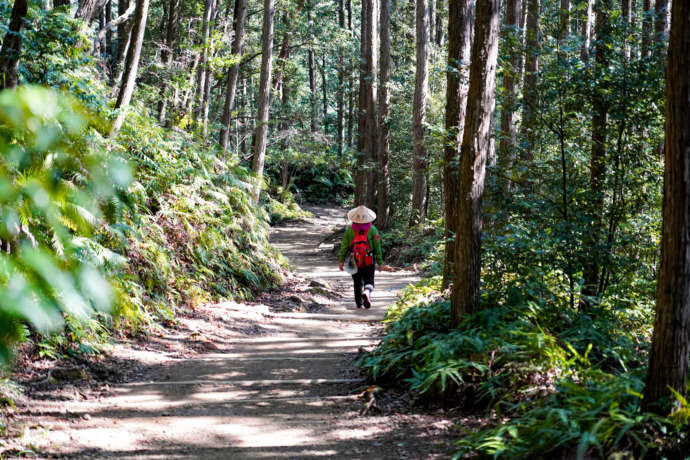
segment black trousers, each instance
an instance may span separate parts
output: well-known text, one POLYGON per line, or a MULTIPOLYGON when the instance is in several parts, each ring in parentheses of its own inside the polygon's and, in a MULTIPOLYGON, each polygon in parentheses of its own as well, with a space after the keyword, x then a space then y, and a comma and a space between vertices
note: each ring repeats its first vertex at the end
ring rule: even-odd
POLYGON ((362 305, 362 290, 363 286, 368 285, 374 286, 375 269, 375 265, 359 268, 357 272, 352 277, 354 282, 354 286, 355 302, 358 307, 362 305))

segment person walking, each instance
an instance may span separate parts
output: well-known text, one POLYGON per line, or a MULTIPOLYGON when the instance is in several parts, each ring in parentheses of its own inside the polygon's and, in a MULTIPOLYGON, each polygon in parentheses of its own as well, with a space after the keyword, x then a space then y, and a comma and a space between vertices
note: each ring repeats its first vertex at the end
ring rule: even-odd
POLYGON ((364 206, 358 206, 348 212, 348 219, 353 223, 346 229, 341 246, 339 256, 341 272, 345 269, 346 258, 348 262, 348 272, 352 274, 354 286, 355 301, 357 308, 371 308, 371 295, 375 285, 375 272, 377 263, 379 271, 384 267, 382 257, 380 234, 372 222, 377 218, 375 212, 364 206))

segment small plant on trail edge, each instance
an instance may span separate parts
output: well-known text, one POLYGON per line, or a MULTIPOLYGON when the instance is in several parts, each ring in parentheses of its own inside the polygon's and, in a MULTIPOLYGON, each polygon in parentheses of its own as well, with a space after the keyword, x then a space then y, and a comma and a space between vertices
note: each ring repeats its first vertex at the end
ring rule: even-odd
POLYGON ((444 407, 457 406, 466 410, 485 410, 488 418, 500 422, 475 432, 468 432, 459 442, 456 458, 471 456, 502 458, 552 458, 564 455, 637 458, 675 457, 688 450, 688 405, 679 398, 677 411, 667 417, 641 412, 640 401, 644 372, 644 330, 636 332, 622 317, 603 308, 590 316, 531 301, 516 305, 495 305, 465 318, 458 329, 450 329, 450 303, 440 290, 440 277, 435 277, 408 288, 399 302, 388 310, 386 335, 374 351, 359 358, 359 364, 372 380, 380 385, 402 386, 423 401, 443 401, 444 407))

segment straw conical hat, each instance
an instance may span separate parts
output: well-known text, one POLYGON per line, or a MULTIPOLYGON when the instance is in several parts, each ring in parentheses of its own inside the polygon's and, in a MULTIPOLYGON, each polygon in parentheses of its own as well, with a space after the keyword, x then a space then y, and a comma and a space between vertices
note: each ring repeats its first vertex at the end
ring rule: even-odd
POLYGON ((365 206, 361 205, 353 209, 348 212, 348 219, 354 223, 359 223, 361 224, 373 222, 376 218, 375 212, 365 206))

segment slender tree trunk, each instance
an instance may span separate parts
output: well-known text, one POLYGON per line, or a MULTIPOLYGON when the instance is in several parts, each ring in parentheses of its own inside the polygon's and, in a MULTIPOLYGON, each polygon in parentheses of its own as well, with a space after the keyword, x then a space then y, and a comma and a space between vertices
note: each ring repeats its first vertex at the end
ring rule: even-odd
MULTIPOLYGON (((436 17, 437 12, 436 9, 436 0, 428 0, 428 12, 429 30, 428 28, 430 42, 434 40, 435 35, 436 17)), ((440 7, 439 10, 440 13, 440 7)))
POLYGON ((354 116, 355 99, 354 80, 352 76, 348 76, 347 80, 348 84, 347 90, 348 104, 347 127, 347 144, 351 149, 354 145, 354 116))
POLYGON ((213 13, 215 6, 215 0, 205 0, 204 7, 204 13, 202 29, 202 36, 200 64, 198 68, 197 81, 197 89, 198 101, 196 109, 193 113, 193 118, 196 123, 200 116, 203 118, 205 107, 206 86, 211 83, 207 79, 209 75, 208 59, 210 42, 211 24, 213 13))
POLYGON ((120 109, 116 118, 112 126, 110 136, 114 137, 118 132, 122 126, 134 90, 147 19, 149 4, 149 0, 136 0, 136 6, 132 32, 131 43, 128 50, 121 83, 115 107, 120 109))
POLYGON ((629 62, 631 55, 631 44, 628 38, 631 28, 632 24, 632 20, 633 0, 621 0, 621 6, 622 18, 625 29, 624 50, 625 61, 629 62))
POLYGON ((167 107, 170 97, 169 93, 170 87, 170 82, 172 75, 172 66, 174 59, 175 42, 179 28, 180 6, 180 0, 170 0, 167 14, 165 39, 163 48, 161 52, 161 60, 167 71, 167 75, 163 78, 161 90, 161 98, 159 102, 158 118, 160 125, 165 125, 167 113, 167 107))
POLYGON ((391 63, 391 0, 381 0, 379 16, 380 33, 378 102, 378 123, 379 127, 378 138, 378 175, 377 224, 378 228, 384 229, 389 226, 390 210, 390 170, 389 166, 390 148, 390 91, 389 86, 391 63))
POLYGON ((9 24, 0 51, 0 89, 8 89, 15 88, 18 84, 19 78, 18 67, 22 44, 21 31, 25 21, 28 10, 28 4, 27 0, 15 0, 11 13, 9 24))
POLYGON ((690 2, 675 0, 673 6, 666 76, 665 161, 661 262, 658 275, 656 315, 643 402, 643 408, 666 415, 674 399, 671 390, 685 396, 690 334, 690 176, 690 113, 687 109, 687 102, 690 98, 690 2))
POLYGON ((499 11, 500 7, 500 0, 478 0, 476 5, 475 38, 472 48, 472 54, 466 116, 461 149, 458 194, 458 222, 454 261, 455 273, 451 296, 451 321, 453 328, 457 326, 464 315, 477 311, 479 307, 481 260, 482 204, 486 170, 485 165, 490 146, 490 128, 495 102, 494 95, 498 48, 499 11))
POLYGON ((511 185, 512 169, 515 159, 515 154, 517 147, 516 131, 518 100, 517 95, 520 67, 520 49, 512 44, 520 42, 520 29, 519 25, 521 6, 521 0, 507 0, 504 33, 506 37, 506 50, 501 50, 508 58, 508 64, 504 70, 503 77, 504 97, 501 118, 501 133, 498 158, 501 172, 505 177, 501 179, 506 196, 510 194, 511 185))
POLYGON ((426 110, 428 87, 429 24, 429 9, 427 0, 416 0, 416 64, 415 87, 413 105, 413 149, 414 155, 412 181, 412 209, 410 222, 411 226, 419 224, 425 221, 427 177, 427 152, 425 144, 425 134, 426 110))
POLYGON ((443 25, 443 19, 444 15, 442 13, 444 10, 444 0, 437 0, 436 28, 436 33, 434 39, 435 42, 439 47, 443 45, 444 30, 443 25))
POLYGON ((272 68, 272 56, 274 28, 274 0, 264 0, 264 7, 262 33, 262 57, 258 101, 257 125, 255 129, 253 145, 252 165, 252 171, 257 175, 254 193, 255 200, 258 204, 261 190, 266 149, 270 104, 270 88, 272 68))
POLYGON ((582 61, 587 61, 589 58, 591 42, 592 21, 593 15, 593 8, 594 0, 586 0, 587 2, 582 23, 582 28, 581 33, 582 37, 581 58, 582 61))
MULTIPOLYGON (((588 298, 599 295, 598 289, 600 252, 598 248, 603 224, 604 183, 606 172, 606 156, 608 105, 604 97, 604 88, 599 87, 594 93, 592 99, 593 114, 592 119, 592 142, 590 162, 590 227, 584 242, 584 247, 587 252, 583 269, 584 284, 581 293, 580 309, 586 309, 590 302, 588 298)), ((605 40, 610 36, 610 23, 609 12, 611 8, 611 0, 598 0, 596 6, 595 32, 597 40, 595 51, 596 72, 602 72, 607 68, 609 61, 609 54, 605 40)))
POLYGON ((443 174, 444 180, 444 200, 445 222, 444 230, 445 248, 443 275, 443 289, 447 288, 454 276, 453 263, 455 255, 455 237, 457 230, 457 218, 458 180, 460 161, 460 148, 463 137, 469 78, 469 66, 472 42, 473 0, 448 0, 449 11, 448 26, 448 67, 447 80, 445 123, 444 162, 443 174))
MULTIPOLYGON (((112 34, 112 30, 108 29, 106 33, 105 40, 105 47, 104 49, 105 53, 108 57, 108 62, 112 63, 114 59, 112 34)), ((112 0, 108 0, 105 6, 105 19, 106 24, 111 22, 113 14, 112 5, 112 0)))
POLYGON ((361 5, 362 10, 361 17, 359 81, 358 102, 357 145, 357 158, 356 167, 354 175, 355 181, 355 206, 365 204, 367 197, 367 187, 366 162, 367 158, 366 151, 367 119, 368 121, 367 111, 369 107, 368 101, 371 87, 370 74, 371 70, 371 56, 367 54, 370 46, 367 42, 371 35, 367 30, 372 27, 369 20, 370 12, 372 0, 362 0, 361 5))
POLYGON ((226 152, 228 143, 230 127, 231 114, 234 107, 234 103, 240 67, 240 61, 242 56, 244 43, 244 29, 247 11, 247 0, 235 0, 233 24, 232 54, 236 56, 238 61, 230 67, 228 74, 223 114, 221 122, 222 126, 220 132, 219 142, 224 152, 226 152))
POLYGON ((323 126, 324 136, 328 136, 328 109, 327 88, 326 65, 326 58, 325 53, 322 56, 322 64, 320 70, 322 82, 322 92, 323 114, 323 126))
MULTIPOLYGON (((654 27, 656 44, 655 45, 655 51, 659 57, 663 57, 666 52, 666 44, 668 37, 669 24, 668 17, 668 12, 669 0, 655 0, 655 14, 656 14, 654 27)), ((682 1, 684 0, 677 0, 682 1)))
MULTIPOLYGON (((317 101, 318 99, 316 89, 315 66, 315 58, 313 46, 310 43, 307 53, 307 60, 310 90, 310 127, 313 134, 317 129, 317 101)), ((313 6, 311 0, 308 0, 307 5, 307 15, 308 27, 311 29, 313 25, 312 20, 312 10, 313 6)))
POLYGON ((375 208, 377 203, 377 184, 376 165, 378 158, 377 152, 378 144, 377 92, 377 45, 378 41, 377 32, 378 10, 378 0, 365 0, 371 3, 368 10, 367 49, 366 59, 370 66, 368 74, 368 86, 367 109, 366 114, 367 118, 366 127, 366 171, 367 188, 366 203, 368 207, 375 208))
POLYGON ((539 108, 538 107, 539 102, 537 88, 538 79, 539 45, 538 31, 539 29, 539 22, 540 0, 526 0, 528 4, 526 31, 526 55, 524 79, 524 92, 523 90, 525 104, 524 111, 524 119, 522 125, 522 136, 525 141, 525 147, 523 150, 523 158, 525 166, 533 160, 537 137, 538 127, 537 116, 539 108))
POLYGON ((643 0, 642 34, 641 55, 642 59, 650 56, 651 46, 652 24, 651 9, 651 0, 643 0))
POLYGON ((560 41, 564 40, 568 36, 570 17, 570 0, 560 0, 559 22, 558 37, 560 41))
MULTIPOLYGON (((126 21, 117 26, 117 48, 116 61, 119 65, 119 61, 123 60, 126 52, 125 46, 129 39, 129 34, 130 28, 126 21)), ((118 0, 118 16, 122 16, 129 8, 129 0, 118 0)))
MULTIPOLYGON (((345 106, 344 94, 345 88, 345 53, 344 46, 338 45, 338 82, 336 100, 337 98, 337 116, 336 137, 337 151, 340 157, 343 153, 343 146, 345 134, 344 114, 345 106)), ((337 0, 338 16, 338 25, 341 30, 345 30, 345 17, 344 0, 337 0)))
MULTIPOLYGON (((354 122, 355 92, 354 87, 355 87, 354 78, 354 65, 351 59, 348 63, 349 69, 347 79, 348 114, 347 121, 347 144, 350 148, 354 147, 354 132, 353 128, 354 122)), ((354 32, 352 24, 352 0, 345 0, 345 4, 347 16, 347 26, 351 40, 354 36, 354 32)))

